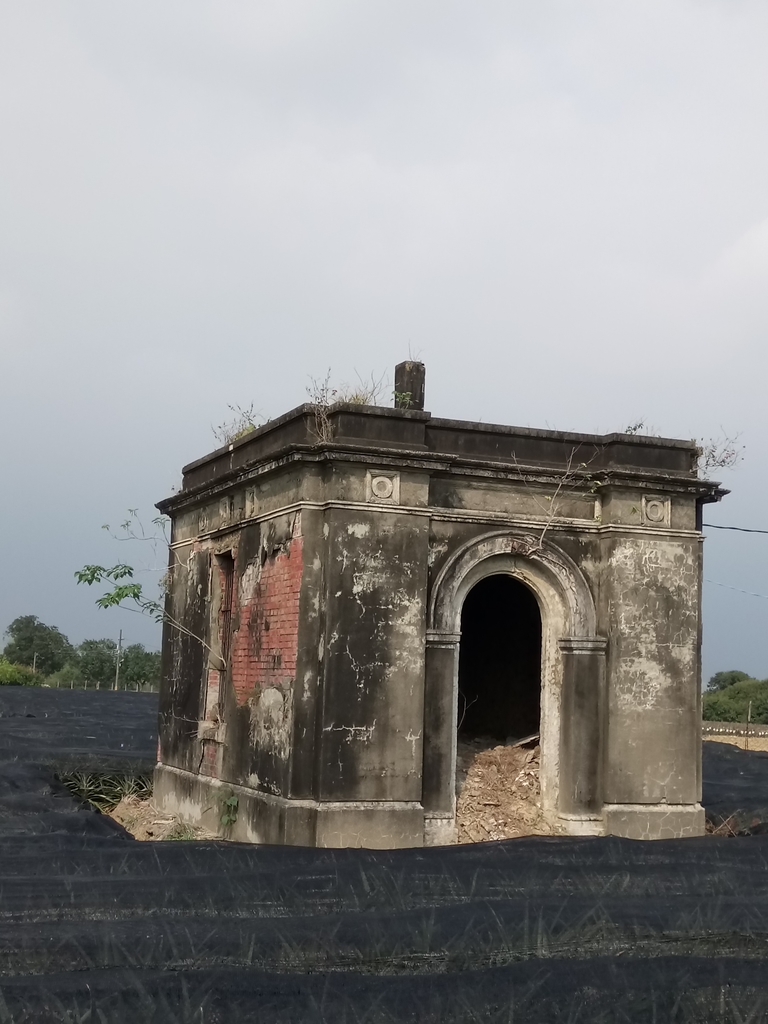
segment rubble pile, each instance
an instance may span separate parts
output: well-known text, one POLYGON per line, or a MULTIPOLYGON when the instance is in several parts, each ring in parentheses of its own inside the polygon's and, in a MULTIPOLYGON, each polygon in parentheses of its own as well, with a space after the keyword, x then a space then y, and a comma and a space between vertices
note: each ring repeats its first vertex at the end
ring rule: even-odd
POLYGON ((166 814, 158 809, 151 800, 140 799, 135 796, 126 796, 116 806, 106 813, 136 839, 142 841, 175 840, 198 840, 221 839, 216 834, 199 827, 186 824, 175 816, 166 814))
POLYGON ((557 829, 544 820, 540 807, 539 766, 540 750, 537 736, 524 743, 492 746, 493 740, 483 737, 464 739, 459 737, 457 753, 457 823, 459 844, 512 838, 531 835, 551 835, 557 833, 557 829))

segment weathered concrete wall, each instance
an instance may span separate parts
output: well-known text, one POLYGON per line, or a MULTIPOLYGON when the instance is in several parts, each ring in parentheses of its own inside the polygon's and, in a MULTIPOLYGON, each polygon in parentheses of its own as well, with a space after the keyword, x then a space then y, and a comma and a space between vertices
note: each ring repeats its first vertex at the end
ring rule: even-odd
POLYGON ((325 642, 325 621, 327 594, 327 556, 328 538, 323 510, 306 508, 302 512, 303 556, 302 584, 299 602, 299 640, 294 691, 294 717, 292 742, 290 794, 295 800, 317 800, 317 769, 322 729, 322 695, 321 684, 325 642))
POLYGON ((663 802, 673 804, 696 803, 700 797, 697 766, 700 746, 699 649, 698 595, 699 591, 699 541, 633 536, 605 538, 603 557, 602 613, 609 642, 608 730, 607 735, 605 797, 608 803, 645 804, 663 802))
MULTIPOLYGON (((553 487, 538 483, 525 483, 522 471, 517 485, 511 484, 508 476, 495 481, 484 479, 475 481, 460 477, 442 476, 432 480, 430 486, 430 505, 435 508, 456 509, 545 521, 551 516, 553 487)), ((597 498, 586 486, 582 493, 564 493, 556 503, 557 518, 576 519, 590 521, 595 519, 597 498)))
POLYGON ((209 555, 193 542, 171 550, 169 577, 170 587, 166 600, 166 610, 171 622, 181 624, 185 632, 166 624, 163 633, 162 664, 162 684, 159 701, 159 759, 167 764, 191 771, 197 771, 199 760, 197 734, 202 692, 202 683, 207 667, 208 654, 204 645, 209 641, 209 555))
POLYGON ((238 784, 250 784, 272 793, 288 793, 293 732, 293 687, 297 669, 299 642, 300 601, 304 559, 300 514, 293 513, 213 539, 209 538, 173 548, 174 570, 168 602, 169 613, 181 629, 170 626, 165 630, 166 672, 161 711, 164 716, 161 761, 238 784), (234 587, 228 620, 224 622, 222 605, 225 582, 223 558, 233 558, 234 587), (227 663, 223 664, 224 627, 229 630, 227 663))
POLYGON ((451 627, 427 637, 427 609, 440 574, 470 542, 503 531, 513 541, 474 573, 508 571, 536 593, 542 615, 542 800, 576 830, 606 830, 628 835, 694 834, 699 828, 699 674, 701 549, 696 504, 723 493, 696 479, 692 444, 610 434, 603 438, 434 419, 422 411, 341 407, 329 416, 330 435, 320 439, 312 409, 303 407, 185 469, 183 492, 162 506, 173 516, 173 570, 167 611, 183 629, 165 629, 158 793, 167 806, 212 822, 226 793, 238 795, 239 811, 231 836, 251 841, 395 847, 423 842, 425 811, 433 836, 450 837, 456 746, 457 605, 451 627), (592 621, 568 608, 576 598, 591 609, 592 621), (226 596, 229 565, 236 583, 229 608, 226 596))
POLYGON ((382 511, 350 512, 335 509, 327 515, 328 547, 327 563, 328 585, 323 673, 323 719, 319 765, 319 798, 342 800, 420 801, 421 797, 421 757, 423 705, 423 675, 427 553, 427 519, 382 511))

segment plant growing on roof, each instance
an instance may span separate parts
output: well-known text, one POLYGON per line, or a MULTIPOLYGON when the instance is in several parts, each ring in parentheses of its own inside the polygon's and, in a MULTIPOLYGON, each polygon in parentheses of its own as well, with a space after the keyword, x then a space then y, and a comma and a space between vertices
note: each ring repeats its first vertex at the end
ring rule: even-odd
MULTIPOLYGON (((709 473, 716 470, 733 468, 744 459, 744 446, 739 443, 740 434, 731 435, 726 433, 721 427, 720 435, 708 438, 691 438, 696 447, 697 457, 697 470, 700 477, 707 480, 709 473)), ((647 424, 643 417, 623 428, 623 433, 631 435, 639 435, 660 437, 656 430, 647 424)))
POLYGON ((228 408, 233 415, 232 419, 226 420, 216 427, 211 428, 215 439, 223 446, 229 444, 251 432, 268 421, 262 414, 255 411, 253 401, 245 409, 237 404, 228 404, 228 408))
POLYGON ((318 444, 330 441, 333 437, 329 414, 331 409, 338 404, 346 404, 366 406, 376 406, 386 389, 384 373, 379 378, 372 372, 368 378, 363 378, 356 372, 357 381, 352 383, 342 383, 337 385, 331 384, 331 372, 330 367, 323 378, 310 377, 310 383, 306 388, 314 420, 314 431, 318 444))

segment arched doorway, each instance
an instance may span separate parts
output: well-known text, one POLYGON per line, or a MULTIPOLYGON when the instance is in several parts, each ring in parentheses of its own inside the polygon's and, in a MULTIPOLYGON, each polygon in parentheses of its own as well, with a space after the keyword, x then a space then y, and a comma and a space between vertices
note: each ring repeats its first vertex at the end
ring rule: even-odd
POLYGON ((468 593, 462 606, 459 665, 457 723, 459 738, 488 738, 502 744, 539 733, 541 703, 541 663, 542 619, 537 599, 531 590, 519 580, 507 574, 495 574, 480 580, 468 593))
POLYGON ((486 579, 502 577, 516 582, 534 598, 539 610, 540 636, 540 807, 547 819, 560 822, 571 834, 596 834, 601 815, 605 661, 606 641, 596 634, 596 613, 592 592, 579 568, 564 551, 550 541, 508 531, 488 533, 466 543, 449 557, 434 580, 429 597, 426 640, 422 799, 425 815, 425 844, 432 845, 455 841, 457 817, 457 780, 463 729, 473 728, 472 718, 461 723, 459 688, 467 689, 466 667, 460 680, 463 616, 466 599, 486 579))
POLYGON ((548 829, 541 817, 539 776, 541 700, 542 617, 535 594, 519 579, 507 573, 496 573, 479 580, 467 593, 462 605, 457 688, 456 795, 456 825, 458 842, 474 842, 489 839, 503 839, 548 829))

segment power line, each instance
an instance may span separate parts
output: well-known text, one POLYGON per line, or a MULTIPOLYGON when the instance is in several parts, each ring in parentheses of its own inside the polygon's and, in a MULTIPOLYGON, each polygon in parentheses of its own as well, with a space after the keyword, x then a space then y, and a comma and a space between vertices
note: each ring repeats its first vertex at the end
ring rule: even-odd
POLYGON ((725 584, 705 578, 704 577, 704 582, 731 590, 746 595, 768 600, 768 596, 755 593, 744 590, 725 584))
MULTIPOLYGON (((757 534, 768 534, 768 530, 747 528, 712 524, 705 524, 702 526, 709 528, 757 534)), ((762 599, 768 600, 768 596, 748 591, 705 578, 704 582, 721 587, 749 596, 753 596, 762 599)))
POLYGON ((734 531, 749 533, 768 534, 768 530, 744 528, 735 526, 727 526, 703 523, 704 528, 709 528, 734 531))

